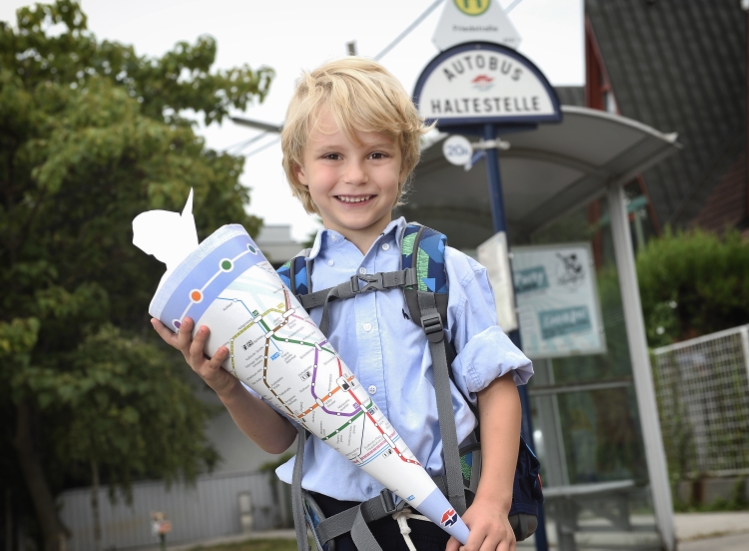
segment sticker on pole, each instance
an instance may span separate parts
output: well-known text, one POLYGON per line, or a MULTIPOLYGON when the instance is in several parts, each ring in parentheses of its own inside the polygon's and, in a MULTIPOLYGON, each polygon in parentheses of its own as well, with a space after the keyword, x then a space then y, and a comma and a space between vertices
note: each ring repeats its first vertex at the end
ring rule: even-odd
POLYGON ((443 153, 445 157, 451 164, 459 166, 465 166, 471 161, 473 153, 473 149, 468 139, 460 135, 452 135, 443 142, 443 153))

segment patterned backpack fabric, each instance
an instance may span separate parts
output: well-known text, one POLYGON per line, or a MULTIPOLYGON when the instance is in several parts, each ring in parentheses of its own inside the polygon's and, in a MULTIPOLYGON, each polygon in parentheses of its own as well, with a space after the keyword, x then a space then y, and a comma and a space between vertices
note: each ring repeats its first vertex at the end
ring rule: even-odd
POLYGON ((446 236, 427 227, 413 224, 407 226, 404 231, 401 242, 401 267, 406 268, 414 266, 416 269, 418 290, 442 294, 447 294, 447 276, 445 266, 445 249, 447 245, 447 240, 446 236), (415 251, 413 245, 417 245, 415 251))

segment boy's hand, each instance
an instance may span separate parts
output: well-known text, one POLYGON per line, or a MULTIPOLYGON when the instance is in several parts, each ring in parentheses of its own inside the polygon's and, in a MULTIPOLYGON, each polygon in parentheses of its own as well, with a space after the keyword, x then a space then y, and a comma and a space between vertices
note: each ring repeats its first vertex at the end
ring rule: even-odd
POLYGON ((210 360, 203 352, 206 340, 210 332, 206 326, 200 327, 193 341, 191 334, 195 322, 190 318, 185 318, 177 334, 171 332, 160 320, 153 318, 151 322, 155 330, 166 343, 180 351, 191 368, 218 394, 227 393, 237 384, 238 380, 227 371, 221 368, 221 364, 227 359, 229 352, 226 347, 220 347, 210 360))
POLYGON ((462 517, 462 518, 470 530, 470 534, 466 544, 462 546, 456 538, 451 537, 446 547, 446 551, 516 551, 516 541, 514 533, 509 523, 507 511, 502 508, 497 500, 487 500, 483 501, 475 500, 462 517))

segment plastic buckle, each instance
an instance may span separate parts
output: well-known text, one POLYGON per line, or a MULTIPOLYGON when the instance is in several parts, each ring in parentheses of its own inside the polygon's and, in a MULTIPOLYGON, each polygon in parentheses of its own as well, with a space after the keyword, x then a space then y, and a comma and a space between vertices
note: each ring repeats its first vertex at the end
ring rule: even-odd
POLYGON ((444 337, 444 329, 441 318, 438 312, 435 313, 421 316, 421 324, 429 342, 440 342, 444 337))
POLYGON ((351 284, 352 292, 355 294, 378 290, 384 290, 383 277, 383 273, 377 273, 373 274, 358 274, 351 277, 351 284), (365 286, 359 287, 359 280, 365 282, 365 286))
POLYGON ((397 508, 392 498, 391 491, 385 488, 380 493, 380 501, 384 511, 389 515, 393 514, 397 509, 397 508))

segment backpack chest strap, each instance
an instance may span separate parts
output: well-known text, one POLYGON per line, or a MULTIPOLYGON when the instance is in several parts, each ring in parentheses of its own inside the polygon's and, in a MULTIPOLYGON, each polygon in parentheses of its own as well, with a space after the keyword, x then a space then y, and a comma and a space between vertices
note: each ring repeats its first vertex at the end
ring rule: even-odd
POLYGON ((353 276, 348 280, 336 286, 306 294, 299 294, 295 296, 307 312, 314 307, 323 306, 326 301, 327 297, 344 299, 351 298, 361 293, 378 290, 384 290, 416 284, 416 274, 413 268, 389 272, 378 272, 374 274, 358 274, 353 276))
POLYGON ((329 327, 328 305, 334 299, 347 299, 366 292, 396 288, 402 288, 416 283, 416 271, 412 267, 403 270, 388 272, 378 272, 374 274, 358 274, 353 276, 348 280, 336 286, 307 294, 302 294, 295 296, 307 312, 312 308, 323 306, 324 310, 319 326, 320 330, 327 336, 329 327))

